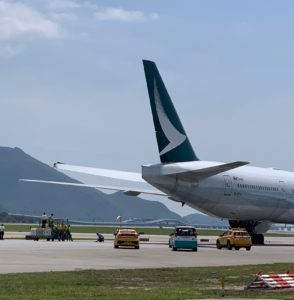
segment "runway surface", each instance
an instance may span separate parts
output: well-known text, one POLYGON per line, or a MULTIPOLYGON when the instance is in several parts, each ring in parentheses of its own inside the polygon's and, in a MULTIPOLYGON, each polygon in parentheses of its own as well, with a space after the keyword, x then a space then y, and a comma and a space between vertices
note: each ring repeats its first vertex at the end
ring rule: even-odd
POLYGON ((230 251, 225 249, 217 250, 214 245, 215 237, 199 237, 199 239, 209 239, 209 242, 201 243, 198 252, 184 251, 172 251, 166 243, 168 237, 151 237, 151 243, 141 243, 141 248, 137 250, 125 248, 114 249, 112 240, 108 240, 103 243, 93 241, 55 242, 49 242, 42 240, 37 242, 28 240, 13 240, 7 239, 0 242, 0 273, 36 272, 49 271, 66 271, 88 269, 108 269, 131 268, 149 268, 205 266, 239 265, 273 263, 277 262, 294 263, 294 239, 285 237, 279 238, 269 238, 265 241, 271 246, 254 246, 250 252, 244 249, 230 251))

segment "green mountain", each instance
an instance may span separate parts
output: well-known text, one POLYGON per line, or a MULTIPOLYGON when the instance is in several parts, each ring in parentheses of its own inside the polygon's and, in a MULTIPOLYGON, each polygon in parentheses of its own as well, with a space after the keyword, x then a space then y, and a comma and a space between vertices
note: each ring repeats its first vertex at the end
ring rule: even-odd
POLYGON ((169 210, 160 202, 144 200, 140 198, 136 197, 127 196, 120 192, 113 194, 106 194, 93 188, 89 188, 65 186, 36 183, 20 182, 19 179, 23 178, 70 182, 78 182, 49 166, 33 158, 18 148, 0 147, 0 207, 4 210, 10 213, 32 215, 41 215, 44 211, 49 215, 52 211, 55 216, 78 220, 91 221, 114 221, 119 214, 125 219, 136 218, 168 218, 181 220, 180 216, 169 210))

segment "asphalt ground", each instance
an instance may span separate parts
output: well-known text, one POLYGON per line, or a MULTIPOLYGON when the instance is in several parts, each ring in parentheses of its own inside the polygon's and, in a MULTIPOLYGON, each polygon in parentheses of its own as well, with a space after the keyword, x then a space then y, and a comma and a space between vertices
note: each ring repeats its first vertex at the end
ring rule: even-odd
POLYGON ((199 243, 198 252, 186 251, 173 251, 167 246, 168 236, 149 236, 149 242, 142 242, 139 250, 124 248, 114 249, 113 244, 113 235, 105 235, 106 240, 103 244, 95 241, 95 235, 91 234, 77 234, 72 237, 77 238, 82 238, 83 240, 79 240, 60 242, 56 241, 52 242, 48 242, 44 240, 35 241, 20 239, 8 239, 8 237, 24 237, 24 233, 7 233, 7 239, 0 241, 0 273, 38 272, 55 271, 67 271, 88 269, 153 268, 185 267, 200 266, 221 266, 255 264, 278 263, 276 262, 294 263, 294 238, 284 237, 266 238, 266 246, 253 246, 250 252, 243 249, 230 251, 225 249, 219 250, 215 249, 215 241, 216 237, 198 237, 198 240, 205 240, 199 243), (88 238, 93 238, 93 240, 84 240, 88 238))

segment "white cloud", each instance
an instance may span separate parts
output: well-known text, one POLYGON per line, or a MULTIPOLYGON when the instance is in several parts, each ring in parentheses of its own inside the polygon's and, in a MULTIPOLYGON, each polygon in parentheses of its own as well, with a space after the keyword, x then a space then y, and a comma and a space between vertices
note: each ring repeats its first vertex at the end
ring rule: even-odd
POLYGON ((49 0, 48 5, 49 8, 53 10, 65 10, 79 8, 80 6, 77 2, 69 0, 49 0))
POLYGON ((69 12, 54 12, 50 13, 50 16, 54 19, 61 22, 70 22, 75 21, 79 18, 74 14, 69 12))
POLYGON ((139 22, 144 21, 150 19, 158 19, 159 17, 157 13, 145 14, 144 12, 140 11, 136 11, 126 10, 122 8, 119 8, 109 7, 95 13, 95 16, 99 19, 97 20, 106 21, 110 21, 131 22, 139 22))
POLYGON ((19 45, 0 45, 0 58, 8 58, 13 57, 17 55, 23 51, 23 46, 19 45))
POLYGON ((35 36, 49 38, 58 38, 63 35, 62 31, 58 23, 54 22, 40 12, 36 10, 31 7, 18 2, 12 2, 0 1, 0 39, 4 40, 8 40, 15 39, 21 37, 25 35, 35 36))

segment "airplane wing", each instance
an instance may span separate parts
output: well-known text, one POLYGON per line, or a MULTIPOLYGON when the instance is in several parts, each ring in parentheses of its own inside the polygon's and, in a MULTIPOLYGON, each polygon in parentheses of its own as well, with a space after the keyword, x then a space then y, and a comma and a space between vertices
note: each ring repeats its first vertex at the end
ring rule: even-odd
POLYGON ((249 162, 240 161, 236 161, 236 162, 229 163, 200 169, 189 171, 170 173, 169 173, 164 176, 178 177, 176 178, 180 179, 187 181, 197 181, 202 180, 208 177, 213 176, 220 173, 236 168, 249 164, 249 162))
POLYGON ((80 166, 66 164, 59 162, 55 163, 54 164, 54 168, 61 170, 77 172, 85 174, 93 175, 111 178, 116 179, 125 180, 129 181, 142 182, 146 183, 146 181, 142 178, 141 173, 129 172, 115 170, 105 169, 96 168, 80 166))
POLYGON ((27 182, 42 183, 60 185, 72 186, 92 188, 110 190, 118 191, 122 191, 125 194, 131 196, 137 196, 140 194, 145 194, 163 196, 168 196, 168 195, 160 191, 156 190, 151 190, 138 188, 122 187, 109 186, 99 185, 94 185, 79 183, 62 182, 54 181, 39 180, 31 179, 19 179, 19 181, 27 182))

